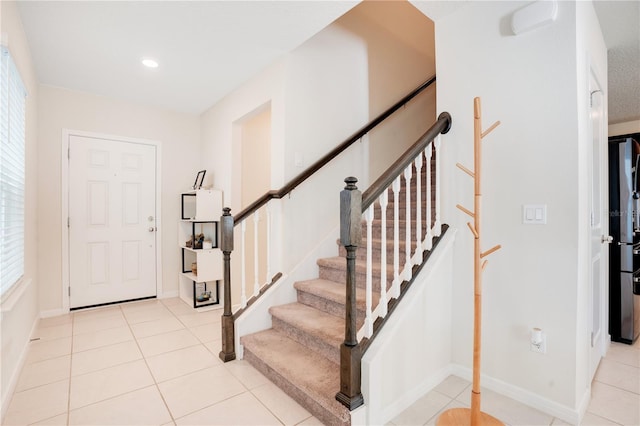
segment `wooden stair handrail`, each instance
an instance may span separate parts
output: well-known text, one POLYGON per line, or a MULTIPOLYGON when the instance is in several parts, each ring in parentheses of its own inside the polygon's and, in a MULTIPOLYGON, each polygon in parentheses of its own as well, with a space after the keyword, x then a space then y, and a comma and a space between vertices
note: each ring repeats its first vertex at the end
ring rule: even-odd
POLYGON ((364 213, 367 209, 393 182, 418 155, 421 152, 426 148, 428 144, 432 141, 440 134, 446 134, 450 130, 452 122, 451 115, 447 112, 443 112, 438 117, 435 123, 409 148, 362 194, 362 213, 364 213))
MULTIPOLYGON (((452 119, 449 113, 443 112, 429 129, 363 193, 356 186, 357 181, 356 177, 347 177, 345 181, 346 185, 340 194, 340 243, 346 250, 345 338, 340 347, 340 389, 334 397, 351 411, 364 404, 364 400, 361 390, 361 364, 364 351, 370 346, 364 342, 358 342, 357 338, 356 315, 356 252, 362 237, 362 215, 394 181, 439 134, 445 134, 451 129, 452 119)), ((369 343, 377 334, 384 323, 383 321, 377 321, 376 334, 372 335, 369 343)), ((419 266, 421 268, 427 260, 425 258, 419 266)), ((416 277, 412 276, 411 283, 416 277)), ((394 305, 398 301, 391 301, 394 305)))
MULTIPOLYGON (((361 138, 435 82, 437 77, 434 75, 428 79, 408 94, 394 104, 369 123, 357 131, 351 136, 313 164, 280 189, 268 191, 244 209, 234 216, 230 214, 230 208, 224 208, 221 218, 220 239, 224 242, 223 259, 224 277, 223 281, 224 295, 224 311, 221 322, 222 334, 221 350, 219 356, 224 363, 235 359, 235 320, 244 310, 233 315, 231 305, 231 286, 230 259, 233 248, 233 235, 235 226, 240 223, 263 206, 273 199, 279 199, 284 197, 361 138)), ((273 278, 271 285, 280 278, 282 274, 277 274, 273 278)), ((260 292, 256 298, 252 298, 251 303, 264 293, 260 292)), ((440 116, 436 125, 441 122, 440 116)))
POLYGON ((395 112, 431 85, 437 80, 435 74, 419 86, 394 104, 369 123, 357 131, 351 136, 294 178, 284 186, 278 190, 270 190, 233 217, 236 224, 240 223, 247 217, 264 205, 272 199, 280 199, 288 194, 336 157, 368 133, 395 112))

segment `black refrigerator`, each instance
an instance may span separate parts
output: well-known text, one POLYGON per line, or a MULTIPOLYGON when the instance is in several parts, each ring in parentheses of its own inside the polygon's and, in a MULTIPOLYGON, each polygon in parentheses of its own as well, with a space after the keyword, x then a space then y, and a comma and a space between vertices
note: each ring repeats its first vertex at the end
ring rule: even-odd
POLYGON ((633 343, 640 333, 640 197, 639 186, 640 146, 637 141, 630 137, 611 137, 609 141, 609 218, 610 234, 614 238, 610 246, 609 303, 609 331, 612 340, 629 344, 633 343))

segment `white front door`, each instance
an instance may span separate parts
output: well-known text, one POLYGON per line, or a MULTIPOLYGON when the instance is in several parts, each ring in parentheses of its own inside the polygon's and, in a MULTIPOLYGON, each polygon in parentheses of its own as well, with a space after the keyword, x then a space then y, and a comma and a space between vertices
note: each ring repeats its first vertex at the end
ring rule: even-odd
POLYGON ((603 354, 604 340, 603 324, 604 320, 604 288, 608 286, 606 257, 608 252, 605 231, 608 232, 608 218, 606 213, 604 175, 603 167, 605 156, 607 141, 605 134, 604 107, 604 94, 592 72, 590 82, 591 164, 591 245, 590 314, 590 380, 594 377, 597 368, 603 354))
POLYGON ((75 308, 156 296, 156 147, 152 145, 99 138, 69 135, 69 251, 70 307, 75 308))

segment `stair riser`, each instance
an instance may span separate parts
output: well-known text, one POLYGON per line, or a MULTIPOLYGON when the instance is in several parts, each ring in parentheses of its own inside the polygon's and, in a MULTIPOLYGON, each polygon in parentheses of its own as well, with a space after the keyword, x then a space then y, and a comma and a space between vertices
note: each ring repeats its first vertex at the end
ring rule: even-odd
MULTIPOLYGON (((325 266, 320 266, 319 270, 320 274, 320 278, 330 280, 341 283, 346 283, 346 263, 344 268, 333 268, 325 266)), ((356 272, 356 286, 362 288, 366 288, 366 273, 362 272, 356 272)), ((380 275, 373 273, 372 276, 372 288, 374 292, 380 292, 380 275)), ((387 289, 390 288, 393 278, 393 268, 390 264, 387 269, 387 289)), ((401 270, 404 265, 400 265, 401 270)))
MULTIPOLYGON (((308 293, 303 291, 297 290, 297 301, 306 305, 310 306, 327 313, 341 318, 345 318, 345 305, 342 303, 335 302, 316 295, 308 293)), ((356 321, 358 330, 364 323, 365 313, 363 309, 357 309, 357 314, 356 321)))
MULTIPOLYGON (((395 217, 395 213, 393 205, 389 205, 386 210, 386 218, 387 222, 393 221, 395 217)), ((406 220, 406 215, 407 209, 403 206, 398 208, 398 218, 403 221, 406 220)), ((421 221, 425 223, 427 214, 426 206, 422 205, 420 210, 421 212, 421 221)), ((376 207, 374 210, 374 219, 381 220, 382 217, 380 208, 376 207)), ((416 220, 416 207, 414 204, 411 208, 411 220, 414 221, 416 220)), ((435 217, 436 211, 434 206, 432 206, 431 211, 431 220, 433 221, 435 217)))
POLYGON ((284 334, 293 340, 320 354, 331 361, 339 364, 340 360, 339 347, 333 347, 318 339, 314 336, 309 334, 274 316, 272 316, 272 328, 284 334))
MULTIPOLYGON (((386 237, 388 241, 392 244, 394 237, 394 222, 390 220, 387 220, 386 227, 386 237)), ((375 221, 372 225, 372 238, 377 239, 382 239, 381 222, 379 221, 375 221)), ((398 237, 400 241, 404 241, 406 238, 406 223, 398 223, 398 237)), ((416 226, 414 221, 412 221, 411 230, 411 235, 412 239, 415 239, 416 231, 416 226)), ((426 222, 422 220, 422 236, 426 235, 426 222)), ((365 241, 367 233, 366 230, 366 223, 362 230, 362 240, 365 241)))
MULTIPOLYGON (((251 350, 245 346, 244 351, 244 359, 248 362, 288 395, 297 402, 304 407, 313 415, 325 425, 338 426, 350 426, 350 424, 342 421, 319 403, 306 395, 303 390, 297 387, 281 375, 271 368, 259 358, 253 354, 251 350)), ((340 368, 337 364, 335 368, 340 368)))
MULTIPOLYGON (((366 239, 362 239, 362 244, 356 251, 356 258, 359 260, 366 261, 367 259, 366 239)), ((382 251, 379 243, 374 245, 372 248, 372 263, 380 263, 382 251)), ((394 259, 393 241, 387 241, 386 258, 388 264, 392 264, 394 259)), ((401 244, 399 248, 399 263, 404 264, 406 257, 405 244, 401 244)), ((339 250, 339 255, 342 257, 346 257, 346 249, 340 245, 339 250)), ((415 242, 412 242, 412 253, 415 249, 415 242)))
MULTIPOLYGON (((398 197, 400 202, 402 203, 406 202, 406 187, 403 182, 403 184, 398 192, 398 197)), ((417 182, 412 180, 411 185, 411 201, 415 203, 417 188, 417 182)), ((421 183, 422 198, 425 199, 426 197, 426 192, 427 184, 424 178, 421 183)), ((388 189, 388 202, 392 202, 396 200, 395 199, 393 189, 388 189)), ((434 179, 431 183, 431 188, 432 200, 436 199, 435 198, 436 186, 434 179)))
MULTIPOLYGON (((394 198, 392 193, 389 193, 389 197, 387 201, 387 216, 393 213, 393 206, 396 202, 394 198)), ((403 194, 398 194, 398 208, 403 211, 407 203, 407 197, 403 194)), ((417 198, 415 192, 416 188, 411 188, 411 208, 415 209, 417 198)), ((422 206, 423 211, 428 200, 425 193, 424 195, 424 186, 423 189, 423 195, 420 199, 420 203, 422 206)), ((380 204, 377 200, 374 204, 376 215, 380 215, 380 204)), ((435 206, 435 188, 432 188, 431 201, 431 206, 435 206)))

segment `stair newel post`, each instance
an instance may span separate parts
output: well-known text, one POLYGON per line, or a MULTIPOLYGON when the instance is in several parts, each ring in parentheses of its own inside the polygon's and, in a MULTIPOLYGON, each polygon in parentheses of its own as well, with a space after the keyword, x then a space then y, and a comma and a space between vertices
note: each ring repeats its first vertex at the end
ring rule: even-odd
POLYGON ((345 339, 340 348, 340 390, 336 395, 336 399, 352 411, 364 403, 361 391, 361 350, 357 342, 356 309, 356 250, 361 241, 362 213, 362 194, 356 186, 357 180, 354 176, 345 179, 346 187, 340 194, 340 241, 346 250, 346 263, 347 267, 346 280, 345 327, 345 339))
POLYGON ((223 208, 223 214, 220 219, 221 229, 220 245, 223 255, 224 302, 223 313, 221 320, 221 326, 222 336, 221 349, 219 356, 222 361, 227 362, 236 359, 235 348, 235 339, 234 320, 232 312, 231 297, 231 272, 230 257, 233 250, 234 238, 233 232, 234 226, 234 219, 230 212, 230 208, 223 208))

